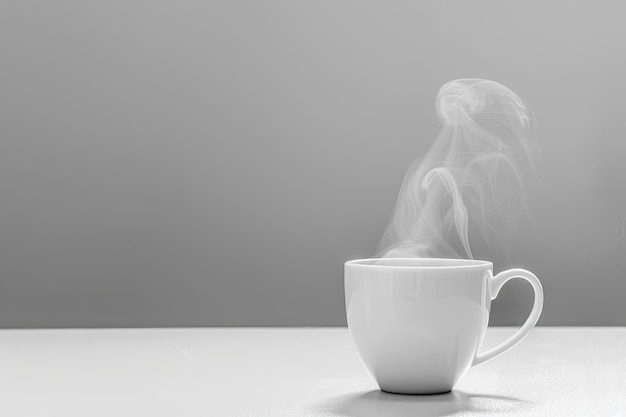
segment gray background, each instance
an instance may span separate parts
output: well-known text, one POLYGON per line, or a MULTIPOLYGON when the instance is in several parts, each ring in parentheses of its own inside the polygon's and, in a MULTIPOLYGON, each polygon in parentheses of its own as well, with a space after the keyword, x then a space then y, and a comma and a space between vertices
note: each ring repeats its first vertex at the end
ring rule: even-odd
MULTIPOLYGON (((13 1, 0 5, 0 327, 307 325, 344 325, 342 263, 350 258, 371 256, 394 204, 404 172, 412 160, 426 151, 440 129, 433 108, 438 87, 452 78, 477 77, 499 81, 521 95, 535 111, 543 151, 538 180, 529 181, 528 194, 536 228, 511 244, 508 257, 495 256, 496 271, 515 265, 532 269, 542 279, 546 296, 542 325, 626 325, 626 240, 623 236, 626 210, 625 24, 626 5, 618 1, 581 2, 425 1, 381 2, 345 1, 116 1, 13 1)), ((522 282, 506 286, 493 307, 491 324, 520 324, 531 307, 532 290, 522 282)), ((488 248, 477 248, 478 257, 491 257, 488 248)))

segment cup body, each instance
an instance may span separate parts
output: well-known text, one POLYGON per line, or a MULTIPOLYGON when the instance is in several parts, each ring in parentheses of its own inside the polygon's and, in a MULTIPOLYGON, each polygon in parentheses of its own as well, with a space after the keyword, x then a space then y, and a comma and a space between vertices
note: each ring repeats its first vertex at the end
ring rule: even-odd
POLYGON ((489 281, 492 277, 493 266, 491 262, 456 259, 397 258, 352 260, 345 264, 345 298, 348 327, 364 365, 383 391, 406 394, 431 394, 449 392, 471 366, 484 337, 488 323, 491 300, 489 281))

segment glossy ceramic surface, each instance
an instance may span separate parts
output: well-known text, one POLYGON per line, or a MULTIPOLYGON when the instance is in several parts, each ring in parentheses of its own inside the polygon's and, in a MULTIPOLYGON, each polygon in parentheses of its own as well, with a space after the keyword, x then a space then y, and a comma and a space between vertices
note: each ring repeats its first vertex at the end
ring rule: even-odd
POLYGON ((493 278, 492 263, 483 261, 448 259, 426 259, 386 258, 349 261, 345 266, 345 291, 348 326, 364 365, 383 391, 407 394, 428 394, 449 392, 470 367, 486 361, 509 349, 523 339, 537 323, 543 303, 543 293, 538 279, 530 272, 519 269, 505 271, 493 278), (491 301, 506 281, 517 277, 529 280, 535 291, 535 301, 532 313, 521 329, 505 342, 482 354, 477 354, 488 324, 491 301))

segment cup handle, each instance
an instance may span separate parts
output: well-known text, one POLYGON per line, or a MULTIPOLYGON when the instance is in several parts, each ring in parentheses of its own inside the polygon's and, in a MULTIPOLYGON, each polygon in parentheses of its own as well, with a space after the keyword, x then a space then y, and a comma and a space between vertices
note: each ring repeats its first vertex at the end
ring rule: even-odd
POLYGON ((472 366, 478 365, 492 359, 501 354, 507 351, 524 339, 535 326, 541 314, 543 306, 543 288, 538 278, 532 272, 522 269, 509 269, 498 274, 490 280, 489 284, 490 288, 491 300, 495 299, 503 285, 510 280, 516 278, 522 278, 528 281, 532 285, 534 292, 534 304, 532 310, 525 323, 519 328, 517 332, 508 339, 499 345, 482 353, 476 355, 473 361, 472 366))

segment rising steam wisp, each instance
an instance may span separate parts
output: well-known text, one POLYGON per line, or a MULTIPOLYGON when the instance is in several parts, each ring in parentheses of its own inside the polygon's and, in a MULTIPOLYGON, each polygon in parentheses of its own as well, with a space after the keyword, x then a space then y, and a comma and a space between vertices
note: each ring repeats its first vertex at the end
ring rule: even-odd
POLYGON ((446 83, 439 91, 437 97, 437 114, 444 127, 426 155, 413 163, 406 174, 400 191, 395 210, 377 249, 377 257, 472 257, 470 246, 470 229, 487 240, 515 234, 517 219, 527 211, 521 166, 533 169, 538 147, 532 136, 532 115, 529 108, 513 91, 496 82, 479 79, 460 79, 446 83))

